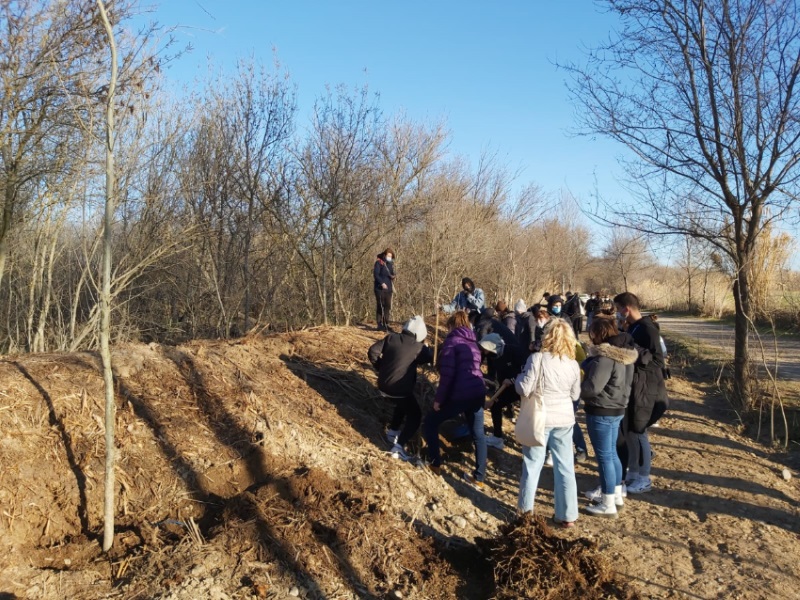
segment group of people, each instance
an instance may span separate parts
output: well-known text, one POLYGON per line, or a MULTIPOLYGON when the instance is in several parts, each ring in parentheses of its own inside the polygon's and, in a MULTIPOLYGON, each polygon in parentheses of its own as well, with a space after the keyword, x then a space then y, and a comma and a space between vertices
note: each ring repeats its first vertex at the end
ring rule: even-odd
MULTIPOLYGON (((481 490, 487 475, 487 447, 502 449, 505 443, 503 428, 504 411, 535 393, 542 396, 546 414, 545 429, 546 443, 540 446, 522 446, 523 459, 518 505, 521 512, 532 511, 541 470, 546 463, 552 465, 554 474, 555 521, 570 528, 578 518, 578 497, 574 462, 585 460, 589 452, 574 414, 583 400, 588 435, 597 460, 599 485, 585 494, 592 503, 585 509, 591 515, 615 518, 628 493, 645 493, 651 489, 649 429, 667 410, 665 349, 655 319, 642 315, 638 298, 628 291, 608 300, 597 293, 585 305, 590 343, 585 349, 577 338, 583 326, 566 314, 566 306, 583 306, 575 293, 565 300, 559 295, 546 294, 542 301, 529 308, 520 299, 511 311, 505 302, 486 308, 484 292, 469 278, 463 278, 462 289, 450 303, 438 307, 448 315, 448 333, 438 353, 439 382, 432 408, 424 418, 414 392, 418 366, 433 361, 433 352, 426 342, 428 335, 423 318, 417 315, 404 324, 400 333, 391 333, 368 349, 368 358, 378 370, 378 387, 381 394, 394 403, 394 412, 386 434, 393 457, 411 461, 405 447, 421 426, 426 446, 426 467, 438 473, 442 465, 439 436, 441 424, 461 415, 473 440, 475 452, 475 468, 462 474, 464 481, 481 490), (490 412, 493 432, 487 436, 484 429, 484 409, 490 412)), ((393 253, 387 248, 381 269, 390 264, 393 253)), ((379 292, 376 263, 376 297, 379 292)), ((378 324, 388 328, 388 319, 378 324)))

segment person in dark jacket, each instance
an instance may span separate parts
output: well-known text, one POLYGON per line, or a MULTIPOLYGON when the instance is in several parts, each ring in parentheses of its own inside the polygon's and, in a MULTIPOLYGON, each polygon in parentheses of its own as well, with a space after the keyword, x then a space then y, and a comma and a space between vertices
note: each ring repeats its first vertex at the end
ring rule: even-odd
MULTIPOLYGON (((488 370, 488 378, 499 385, 508 380, 515 380, 522 370, 527 359, 527 354, 523 354, 519 346, 513 342, 509 343, 497 333, 490 333, 478 342, 482 353, 487 358, 488 370)), ((508 386, 494 402, 488 401, 485 406, 490 409, 493 427, 493 434, 485 438, 488 446, 500 449, 504 449, 504 441, 502 423, 503 409, 520 400, 514 386, 508 386)))
POLYGON ((492 332, 492 327, 493 323, 499 323, 495 309, 489 307, 483 309, 476 320, 473 328, 478 341, 487 335, 492 332))
POLYGON ((564 314, 563 307, 564 303, 560 295, 553 294, 548 297, 547 308, 549 313, 552 317, 559 318, 564 318, 564 314))
POLYGON ((617 508, 623 505, 622 485, 623 481, 622 465, 616 450, 621 425, 628 403, 634 375, 634 364, 639 356, 629 335, 618 333, 616 324, 612 319, 600 318, 593 321, 589 334, 590 339, 594 345, 589 347, 588 358, 582 363, 585 376, 581 386, 581 397, 584 401, 587 430, 597 458, 601 486, 599 502, 587 508, 588 513, 600 516, 616 518, 617 508))
POLYGON ((595 314, 595 312, 599 311, 602 304, 601 296, 601 292, 596 291, 592 297, 588 299, 585 305, 585 309, 587 320, 587 333, 595 314))
POLYGON ((510 309, 505 301, 500 300, 495 307, 498 319, 512 332, 515 332, 516 328, 516 312, 510 309))
POLYGON ((466 311, 457 311, 448 320, 449 333, 439 353, 439 364, 440 380, 432 410, 426 415, 423 426, 423 432, 427 445, 429 465, 434 472, 439 472, 441 461, 439 442, 439 427, 442 423, 459 415, 463 416, 472 434, 476 450, 476 468, 472 473, 464 472, 462 477, 474 487, 482 488, 486 473, 487 451, 484 429, 483 409, 486 390, 481 369, 481 354, 466 311))
POLYGON ((374 291, 376 299, 376 312, 377 330, 382 331, 388 331, 391 318, 392 299, 393 291, 393 283, 396 277, 393 263, 395 255, 394 251, 390 248, 386 248, 382 253, 378 255, 373 271, 374 279, 374 291))
POLYGON ((519 347, 526 353, 526 359, 534 350, 533 344, 535 335, 536 323, 536 310, 539 305, 535 305, 529 309, 526 309, 517 315, 515 334, 517 338, 519 347))
POLYGON ((392 333, 371 346, 368 352, 368 359, 378 371, 378 388, 383 396, 393 401, 395 406, 393 415, 386 433, 387 439, 392 446, 391 453, 393 457, 408 461, 409 457, 405 451, 405 446, 419 429, 422 416, 419 405, 414 395, 414 389, 417 377, 417 365, 432 363, 433 353, 425 342, 427 338, 427 330, 422 316, 415 316, 404 324, 401 333, 392 333), (400 429, 405 419, 405 425, 400 429))
POLYGON ((567 319, 572 326, 577 339, 582 331, 582 323, 583 317, 580 298, 578 294, 572 294, 572 292, 567 292, 567 299, 563 306, 562 310, 563 318, 567 319))
POLYGON ((665 362, 658 329, 651 319, 642 316, 638 297, 628 291, 616 296, 614 302, 618 318, 627 324, 627 330, 633 339, 639 352, 639 357, 636 363, 628 410, 628 429, 626 438, 629 454, 627 491, 634 494, 645 493, 652 489, 650 474, 651 450, 647 428, 659 419, 669 407, 663 373, 665 362))
POLYGON ((533 322, 534 326, 533 344, 532 348, 534 352, 540 351, 545 331, 545 329, 552 319, 546 307, 541 305, 534 306, 532 311, 534 318, 533 322))
POLYGON ((514 333, 506 327, 504 323, 497 318, 494 309, 487 307, 481 314, 475 324, 474 329, 477 341, 490 334, 495 333, 501 336, 505 344, 515 346, 519 345, 516 337, 514 333))

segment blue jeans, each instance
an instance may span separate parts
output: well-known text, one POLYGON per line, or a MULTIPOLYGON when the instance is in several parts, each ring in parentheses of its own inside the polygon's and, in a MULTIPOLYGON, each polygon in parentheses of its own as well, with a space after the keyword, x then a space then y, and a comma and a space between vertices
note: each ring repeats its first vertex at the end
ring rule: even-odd
MULTIPOLYGON (((577 420, 573 428, 573 443, 577 451, 586 452, 587 448, 585 440, 582 431, 577 420)), ((573 409, 576 414, 579 407, 580 400, 575 400, 577 401, 573 401, 573 409)))
POLYGON ((578 507, 577 488, 574 469, 574 457, 572 447, 572 426, 546 429, 547 442, 546 446, 530 447, 522 446, 523 461, 518 502, 518 509, 523 512, 532 512, 540 475, 545 459, 546 448, 550 449, 553 459, 555 511, 555 519, 566 522, 575 522, 578 517, 578 507))
POLYGON ((588 414, 586 416, 587 429, 597 460, 602 492, 604 494, 613 494, 617 485, 621 485, 623 474, 622 464, 617 453, 617 441, 623 416, 603 416, 588 414))
POLYGON ((432 410, 426 415, 423 426, 423 433, 427 446, 429 464, 437 466, 441 465, 439 437, 439 427, 443 422, 462 414, 470 430, 475 444, 476 466, 473 475, 477 481, 484 481, 486 475, 487 455, 487 449, 484 428, 484 422, 483 397, 480 400, 467 405, 456 401, 452 401, 444 406, 438 411, 432 410))

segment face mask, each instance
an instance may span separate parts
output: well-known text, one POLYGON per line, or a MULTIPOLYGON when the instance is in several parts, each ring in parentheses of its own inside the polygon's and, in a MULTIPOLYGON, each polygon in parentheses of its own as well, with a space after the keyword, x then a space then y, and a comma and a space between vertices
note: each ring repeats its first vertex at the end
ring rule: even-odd
POLYGON ((553 306, 552 309, 552 313, 555 315, 559 315, 561 311, 561 307, 559 306, 553 306))
POLYGON ((547 322, 548 319, 545 317, 540 317, 537 322, 539 326, 544 326, 547 322))
POLYGON ((392 263, 393 261, 393 257, 389 256, 385 259, 387 263, 392 263))

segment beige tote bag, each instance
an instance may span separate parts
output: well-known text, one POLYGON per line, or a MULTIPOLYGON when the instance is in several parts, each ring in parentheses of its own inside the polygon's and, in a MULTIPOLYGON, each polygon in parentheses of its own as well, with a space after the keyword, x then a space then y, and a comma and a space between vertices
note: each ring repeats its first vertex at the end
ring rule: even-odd
POLYGON ((543 398, 544 382, 544 377, 542 365, 542 355, 540 351, 532 362, 536 365, 537 378, 531 396, 521 398, 521 407, 515 429, 515 439, 522 445, 532 447, 546 445, 547 441, 545 431, 546 411, 543 398))

